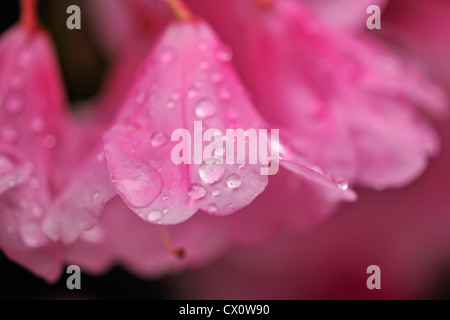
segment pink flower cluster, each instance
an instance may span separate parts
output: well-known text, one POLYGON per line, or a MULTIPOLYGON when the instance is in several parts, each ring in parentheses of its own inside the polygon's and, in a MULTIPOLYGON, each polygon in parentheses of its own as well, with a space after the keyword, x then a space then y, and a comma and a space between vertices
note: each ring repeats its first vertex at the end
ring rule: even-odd
POLYGON ((46 31, 37 23, 33 0, 23 0, 23 19, 0 37, 0 248, 9 258, 49 281, 58 280, 64 264, 78 264, 85 272, 102 273, 115 264, 121 264, 139 275, 156 277, 175 270, 206 263, 234 244, 260 243, 286 231, 306 230, 333 212, 340 203, 357 201, 353 188, 358 186, 377 189, 405 187, 423 173, 430 158, 440 150, 440 141, 428 118, 447 114, 447 100, 443 91, 398 53, 361 30, 365 9, 370 1, 363 1, 360 9, 351 1, 334 1, 347 16, 336 18, 328 1, 290 0, 188 0, 144 1, 96 0, 89 5, 98 24, 97 32, 115 60, 104 90, 88 112, 78 115, 69 109, 52 44, 46 31), (193 132, 194 121, 202 121, 205 128, 230 129, 280 129, 279 160, 282 167, 277 175, 269 178, 260 174, 261 164, 174 164, 170 154, 176 142, 171 141, 171 132, 181 128, 193 132))

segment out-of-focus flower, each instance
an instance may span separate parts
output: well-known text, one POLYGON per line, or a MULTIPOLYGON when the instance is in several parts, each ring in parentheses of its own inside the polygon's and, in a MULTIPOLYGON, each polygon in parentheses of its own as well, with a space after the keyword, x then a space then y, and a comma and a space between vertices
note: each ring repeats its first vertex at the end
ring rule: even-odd
MULTIPOLYGON (((165 224, 174 224, 184 221, 200 209, 215 215, 225 215, 245 207, 261 193, 267 184, 267 176, 261 174, 261 164, 250 164, 249 152, 236 156, 235 164, 211 164, 203 157, 206 149, 196 150, 195 142, 192 152, 183 151, 183 159, 190 161, 194 159, 193 164, 175 164, 172 156, 175 143, 170 141, 172 133, 180 129, 188 129, 189 137, 182 137, 184 146, 191 150, 191 140, 199 140, 199 135, 208 134, 207 128, 213 128, 224 134, 229 129, 239 129, 244 130, 265 128, 264 123, 250 103, 232 69, 228 64, 231 57, 228 48, 223 45, 209 27, 201 21, 172 24, 155 47, 149 59, 143 63, 142 73, 137 79, 115 125, 105 135, 105 151, 113 182, 118 192, 129 207, 145 220, 165 224), (201 121, 203 129, 195 127, 195 121, 201 121)), ((320 180, 321 173, 289 160, 289 166, 295 171, 320 180)), ((222 149, 219 157, 228 158, 226 151, 222 149)), ((323 176, 323 183, 328 183, 323 176)))
POLYGON ((332 174, 345 176, 351 183, 381 189, 388 187, 400 187, 409 183, 425 170, 428 156, 436 154, 439 148, 437 136, 417 106, 438 115, 446 112, 446 98, 442 91, 422 77, 420 73, 374 39, 367 36, 334 30, 319 20, 300 1, 288 0, 266 1, 229 1, 210 8, 205 0, 191 0, 197 9, 206 16, 235 51, 235 63, 258 108, 270 123, 284 128, 296 145, 296 149, 312 161, 332 174), (226 16, 234 16, 232 23, 226 16), (266 76, 258 76, 262 71, 266 76))
MULTIPOLYGON (((356 14, 348 21, 329 21, 329 2, 313 3, 290 0, 239 0, 221 1, 185 0, 208 20, 231 47, 224 45, 208 23, 193 17, 180 0, 165 0, 182 19, 166 26, 169 11, 161 8, 162 2, 132 0, 117 2, 102 14, 100 31, 115 63, 104 90, 93 106, 95 111, 85 113, 81 121, 69 120, 62 111, 54 132, 46 133, 43 144, 55 154, 44 166, 39 162, 27 171, 27 161, 42 152, 23 146, 27 151, 17 163, 5 161, 0 173, 0 204, 4 198, 10 214, 0 213, 8 221, 21 217, 10 206, 9 194, 22 196, 19 186, 7 191, 9 180, 25 186, 35 171, 51 183, 41 196, 46 196, 45 213, 32 219, 33 232, 19 233, 27 247, 8 252, 9 239, 1 241, 2 248, 16 261, 53 281, 62 262, 61 247, 66 244, 67 260, 95 273, 103 272, 114 263, 121 263, 140 275, 156 277, 164 273, 210 261, 234 243, 258 243, 288 231, 306 230, 334 210, 340 202, 356 200, 350 186, 359 185, 378 188, 406 186, 425 169, 429 157, 439 150, 439 140, 422 113, 445 114, 445 97, 441 91, 401 58, 373 39, 357 32, 361 17, 356 14), (249 164, 249 154, 245 154, 245 164, 210 164, 208 159, 197 160, 197 151, 204 155, 204 148, 185 153, 192 141, 183 140, 183 163, 177 165, 172 158, 175 142, 170 140, 172 133, 184 129, 194 141, 212 129, 224 132, 228 129, 275 129, 280 129, 280 144, 271 143, 273 148, 280 148, 280 157, 271 160, 284 166, 275 177, 261 175, 261 164, 249 164), (32 246, 58 251, 57 260, 49 271, 20 258, 32 246), (29 235, 41 240, 38 245, 27 242, 29 235), (115 29, 116 19, 124 20, 124 28, 115 29), (184 251, 177 248, 185 248, 188 256, 183 260, 177 259, 184 251), (234 62, 243 81, 234 73, 234 62), (202 121, 202 128, 198 131, 196 121, 202 121), (180 224, 168 227, 155 225, 180 224)), ((15 80, 10 61, 5 59, 4 68, 5 88, 15 80)), ((22 131, 31 130, 30 119, 20 119, 22 131)), ((53 91, 39 89, 40 97, 56 96, 53 91)), ((224 156, 224 150, 215 149, 215 155, 224 156)), ((10 154, 9 144, 5 144, 5 154, 10 154)))
MULTIPOLYGON (((201 299, 409 299, 443 298, 440 294, 448 293, 448 254, 450 243, 449 212, 450 204, 448 194, 450 188, 449 153, 450 139, 449 122, 447 118, 438 127, 442 142, 442 151, 437 159, 432 161, 429 170, 417 181, 404 189, 379 192, 358 189, 360 197, 357 204, 346 205, 331 218, 313 231, 303 235, 293 234, 287 235, 257 248, 236 248, 213 266, 186 273, 175 280, 178 298, 201 299), (367 267, 375 264, 381 267, 381 290, 370 290, 366 287, 367 267), (194 282, 197 290, 192 290, 194 282)), ((441 0, 427 1, 393 1, 383 19, 383 35, 403 46, 405 55, 441 82, 448 92, 450 88, 448 65, 445 59, 450 48, 446 41, 449 21, 450 3, 441 0)))
POLYGON ((19 24, 8 31, 0 38, 0 125, 1 129, 0 150, 0 247, 11 259, 24 265, 48 280, 55 280, 59 275, 63 257, 62 247, 49 241, 41 229, 41 223, 46 215, 54 197, 59 191, 61 187, 56 164, 62 147, 60 142, 67 124, 64 96, 52 47, 46 34, 41 30, 25 24, 19 24))

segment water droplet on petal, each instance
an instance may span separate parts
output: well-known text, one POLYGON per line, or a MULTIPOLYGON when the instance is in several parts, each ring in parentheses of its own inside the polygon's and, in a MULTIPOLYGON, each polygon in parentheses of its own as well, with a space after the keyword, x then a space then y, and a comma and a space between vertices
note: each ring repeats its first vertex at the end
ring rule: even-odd
POLYGON ((146 96, 145 91, 142 90, 138 92, 137 93, 135 97, 135 103, 139 105, 143 104, 145 102, 146 96))
POLYGON ((32 130, 33 131, 37 133, 43 131, 45 126, 43 119, 40 117, 36 117, 31 120, 30 126, 32 130))
POLYGON ((192 184, 189 189, 188 192, 189 197, 194 200, 198 200, 203 199, 206 195, 206 191, 204 187, 198 184, 192 184))
POLYGON ((201 61, 199 64, 199 68, 202 70, 207 70, 210 66, 208 61, 201 61))
POLYGON ((42 216, 43 212, 42 208, 39 204, 35 203, 31 205, 30 209, 32 214, 37 218, 43 217, 42 216))
POLYGON ((169 138, 165 133, 161 132, 158 131, 153 134, 151 138, 151 145, 156 148, 157 147, 161 147, 165 145, 169 140, 169 138))
POLYGON ((18 65, 23 68, 28 68, 31 64, 32 56, 30 52, 28 51, 23 51, 19 56, 18 61, 18 65))
POLYGON ((172 95, 172 99, 173 101, 177 101, 181 100, 182 96, 182 93, 179 91, 175 91, 172 95))
POLYGON ((195 113, 198 117, 203 119, 211 117, 216 114, 217 110, 217 105, 213 103, 209 100, 207 99, 206 99, 199 101, 195 108, 195 113))
POLYGON ((171 62, 175 59, 175 52, 174 50, 170 48, 165 48, 167 49, 163 50, 159 56, 159 59, 162 63, 167 64, 171 62))
POLYGON ((205 163, 200 166, 199 171, 199 175, 200 177, 205 183, 212 184, 216 183, 221 180, 225 172, 225 167, 226 166, 214 163, 210 164, 205 163))
POLYGON ((237 189, 241 186, 242 182, 241 178, 239 175, 235 174, 231 174, 227 179, 226 181, 227 185, 230 189, 237 189))
POLYGON ((23 99, 18 96, 15 95, 10 97, 9 98, 6 102, 5 106, 7 111, 12 114, 17 114, 22 111, 23 105, 23 99))
POLYGON ((222 82, 224 81, 224 77, 221 73, 217 72, 216 72, 211 75, 211 81, 212 81, 217 84, 222 82))
POLYGON ((196 89, 195 88, 191 88, 188 92, 188 97, 190 98, 194 98, 198 96, 198 93, 196 89))
POLYGON ((37 189, 40 187, 40 183, 38 179, 36 178, 32 178, 29 183, 32 188, 37 189))
POLYGON ((163 192, 162 195, 162 200, 166 201, 166 200, 170 199, 170 193, 168 192, 163 192))
POLYGON ((100 199, 101 195, 100 192, 96 191, 98 192, 94 192, 92 196, 92 199, 94 203, 97 203, 100 199))
POLYGON ((227 88, 223 87, 222 87, 219 92, 219 98, 223 101, 228 101, 230 100, 232 96, 230 92, 227 88))
POLYGON ((160 220, 162 217, 163 219, 163 213, 159 210, 151 210, 147 216, 148 221, 153 222, 160 220))
POLYGON ((165 215, 169 213, 171 209, 168 207, 163 207, 162 213, 165 215))
POLYGON ((14 164, 12 160, 8 157, 6 156, 0 155, 0 174, 10 171, 14 169, 14 164))
POLYGON ((208 213, 213 214, 217 214, 218 210, 218 208, 217 204, 213 203, 211 203, 210 205, 209 203, 208 209, 208 213))
POLYGON ((221 191, 220 193, 220 190, 214 190, 212 193, 213 196, 216 197, 219 195, 220 195, 221 191))
POLYGON ((199 51, 206 51, 208 49, 208 45, 207 42, 203 41, 201 41, 200 43, 199 41, 198 47, 197 47, 199 51))
POLYGON ((19 136, 17 131, 14 127, 7 125, 6 125, 2 127, 2 132, 1 130, 3 140, 6 142, 12 143, 17 141, 19 136))
POLYGON ((55 136, 51 135, 47 135, 44 139, 44 145, 47 149, 51 149, 55 147, 56 145, 56 140, 55 136))
POLYGON ((169 101, 166 106, 168 108, 166 109, 171 109, 175 108, 176 104, 174 101, 169 101))
POLYGON ((230 121, 236 121, 238 116, 237 111, 233 109, 230 109, 227 111, 227 115, 230 121))
POLYGON ((221 61, 225 62, 229 62, 231 61, 233 57, 233 53, 230 47, 224 46, 221 48, 220 48, 217 54, 217 58, 221 61))
POLYGON ((349 182, 348 181, 345 177, 339 176, 334 178, 333 177, 333 181, 341 190, 345 191, 348 190, 349 186, 349 182))
POLYGON ((18 75, 12 77, 10 83, 11 88, 17 90, 22 88, 23 86, 23 80, 22 76, 18 75))

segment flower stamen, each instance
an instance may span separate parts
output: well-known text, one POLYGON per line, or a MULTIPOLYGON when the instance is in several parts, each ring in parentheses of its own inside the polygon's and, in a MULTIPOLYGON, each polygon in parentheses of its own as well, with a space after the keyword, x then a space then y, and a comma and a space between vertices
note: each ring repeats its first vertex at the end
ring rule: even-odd
POLYGON ((273 5, 274 1, 275 0, 254 0, 257 4, 258 5, 262 7, 269 7, 273 5))
POLYGON ((21 23, 23 23, 27 28, 31 29, 35 29, 38 25, 37 2, 37 0, 21 0, 21 23))
POLYGON ((159 228, 162 241, 168 252, 172 254, 179 259, 183 259, 185 256, 185 250, 182 248, 176 248, 172 243, 167 226, 160 225, 159 228))
POLYGON ((173 13, 178 20, 181 21, 186 21, 193 20, 194 16, 190 10, 187 6, 183 1, 184 0, 164 0, 170 8, 173 13))

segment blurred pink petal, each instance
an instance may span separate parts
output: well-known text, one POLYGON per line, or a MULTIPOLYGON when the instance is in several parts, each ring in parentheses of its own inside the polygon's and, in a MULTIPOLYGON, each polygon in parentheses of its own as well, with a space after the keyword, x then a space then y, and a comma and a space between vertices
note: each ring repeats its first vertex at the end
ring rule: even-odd
POLYGON ((62 128, 65 124, 65 103, 59 75, 52 47, 46 34, 39 30, 29 30, 22 26, 16 26, 5 33, 0 40, 0 110, 0 122, 2 133, 0 144, 2 163, 1 175, 8 175, 14 179, 10 181, 10 189, 0 195, 0 224, 2 228, 0 245, 3 251, 12 259, 24 265, 37 274, 50 281, 54 281, 58 276, 62 261, 62 252, 60 246, 49 241, 41 230, 41 224, 52 199, 59 187, 53 177, 55 173, 54 163, 60 149, 62 128), (46 259, 39 258, 41 252, 46 259))
POLYGON ((255 1, 231 1, 208 10, 202 0, 197 0, 200 10, 210 17, 221 34, 234 47, 237 66, 258 107, 271 124, 285 129, 296 152, 304 155, 308 160, 326 170, 332 176, 345 176, 353 186, 357 184, 378 189, 404 186, 419 176, 425 169, 429 156, 435 155, 439 149, 438 138, 417 106, 434 114, 446 114, 446 98, 442 91, 423 77, 410 64, 406 64, 379 43, 343 32, 335 32, 319 21, 301 3, 291 0, 280 0, 267 7, 258 6, 255 1), (232 24, 225 16, 237 16, 232 24), (246 23, 250 16, 252 23, 246 23), (265 76, 259 76, 263 69, 265 76))
POLYGON ((183 224, 167 227, 169 231, 173 244, 186 249, 186 257, 181 260, 168 252, 164 246, 160 234, 159 226, 145 223, 130 211, 120 198, 116 197, 106 207, 96 227, 82 234, 79 240, 68 247, 67 256, 68 262, 79 265, 84 271, 96 274, 106 272, 112 265, 119 264, 139 275, 145 277, 158 277, 184 268, 203 265, 224 252, 228 245, 224 237, 217 234, 214 229, 209 228, 209 221, 214 218, 202 213, 196 215, 183 224))
POLYGON ((97 224, 98 219, 104 208, 105 204, 117 194, 110 180, 110 177, 104 157, 103 151, 98 151, 93 154, 79 167, 75 166, 76 174, 62 192, 52 205, 43 223, 43 230, 52 240, 56 241, 60 240, 67 244, 76 240, 83 232, 92 228, 97 224))
POLYGON ((389 0, 297 0, 303 3, 312 9, 324 23, 334 29, 341 29, 347 31, 359 31, 366 27, 366 21, 371 16, 367 12, 367 8, 372 5, 376 5, 380 6, 383 13, 383 7, 389 0))
POLYGON ((204 129, 210 127, 220 129, 223 133, 227 129, 236 127, 244 129, 261 127, 261 123, 247 100, 226 59, 227 51, 207 25, 201 22, 171 25, 157 45, 149 59, 143 64, 142 73, 138 77, 115 125, 105 136, 105 150, 114 185, 119 193, 130 208, 146 220, 168 224, 178 223, 187 219, 199 209, 216 214, 228 214, 245 206, 264 190, 267 183, 267 177, 260 175, 260 165, 249 165, 241 168, 237 165, 216 165, 212 170, 219 175, 215 182, 199 176, 199 171, 205 166, 182 164, 178 166, 171 161, 171 153, 175 143, 170 141, 172 133, 178 129, 188 129, 194 139, 194 121, 203 121, 204 129), (239 174, 241 187, 232 190, 226 184, 227 177, 239 174), (223 79, 220 83, 215 83, 209 79, 209 73, 205 72, 203 65, 223 79), (226 89, 230 98, 224 98, 219 94, 226 89), (239 109, 234 109, 234 105, 239 105, 239 109))

